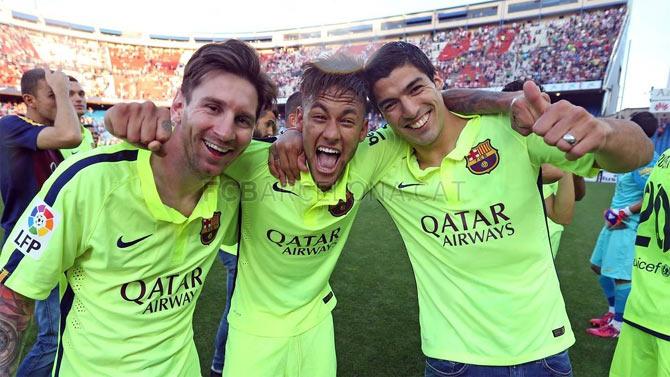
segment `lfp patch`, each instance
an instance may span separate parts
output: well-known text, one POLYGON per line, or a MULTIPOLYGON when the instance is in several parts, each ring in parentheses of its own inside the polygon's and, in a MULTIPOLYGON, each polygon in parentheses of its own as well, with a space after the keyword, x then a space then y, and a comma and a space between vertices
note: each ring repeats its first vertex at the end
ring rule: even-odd
POLYGON ((40 258, 59 222, 58 214, 46 203, 38 199, 30 211, 28 216, 24 223, 14 229, 11 238, 16 248, 24 254, 36 259, 40 258))
POLYGON ((476 175, 481 175, 489 173, 498 166, 500 158, 497 149, 492 146, 490 139, 486 139, 486 140, 478 144, 465 156, 466 160, 466 166, 470 172, 476 175))

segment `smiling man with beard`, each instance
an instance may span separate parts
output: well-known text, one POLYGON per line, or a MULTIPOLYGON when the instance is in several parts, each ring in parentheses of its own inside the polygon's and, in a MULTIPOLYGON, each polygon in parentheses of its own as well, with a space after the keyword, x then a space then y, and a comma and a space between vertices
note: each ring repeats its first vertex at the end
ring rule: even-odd
POLYGON ((238 185, 220 174, 249 144, 258 112, 275 97, 276 89, 261 70, 258 56, 251 47, 240 41, 230 40, 221 44, 207 44, 197 50, 186 65, 182 85, 172 104, 171 117, 175 125, 174 136, 165 143, 163 156, 123 144, 78 154, 59 166, 20 218, 5 243, 0 260, 2 266, 0 292, 0 334, 5 341, 0 346, 0 376, 11 376, 23 333, 29 322, 32 300, 45 298, 65 272, 68 284, 61 301, 60 341, 53 371, 54 376, 200 376, 199 360, 193 339, 192 319, 196 301, 202 289, 202 285, 221 244, 231 245, 236 241, 239 195, 238 185))
POLYGON ((372 191, 397 224, 416 276, 423 351, 426 356, 426 376, 457 375, 461 376, 510 375, 511 371, 536 376, 572 375, 567 349, 574 341, 554 266, 546 224, 539 178, 541 164, 548 163, 580 175, 590 174, 597 166, 612 171, 632 170, 648 162, 653 155, 653 146, 637 126, 627 121, 598 119, 564 100, 550 105, 532 82, 525 82, 523 96, 516 99, 517 105, 525 101, 531 122, 522 125, 503 114, 484 116, 464 116, 450 112, 443 102, 440 92, 442 83, 428 57, 416 46, 401 41, 383 45, 366 64, 366 74, 374 101, 395 133, 411 144, 402 152, 404 156, 372 191))

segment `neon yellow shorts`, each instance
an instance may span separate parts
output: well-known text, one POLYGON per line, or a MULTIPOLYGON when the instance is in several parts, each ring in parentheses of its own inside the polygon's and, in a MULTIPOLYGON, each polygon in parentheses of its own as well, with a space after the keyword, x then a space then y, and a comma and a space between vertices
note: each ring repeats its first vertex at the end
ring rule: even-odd
POLYGON ((334 331, 332 315, 330 315, 316 326, 302 334, 290 337, 263 337, 250 334, 230 327, 226 347, 223 376, 230 377, 310 377, 314 376, 325 377, 335 377, 337 368, 334 337, 334 331))
POLYGON ((620 334, 614 355, 610 371, 610 377, 668 376, 670 376, 670 341, 664 340, 624 323, 620 334))

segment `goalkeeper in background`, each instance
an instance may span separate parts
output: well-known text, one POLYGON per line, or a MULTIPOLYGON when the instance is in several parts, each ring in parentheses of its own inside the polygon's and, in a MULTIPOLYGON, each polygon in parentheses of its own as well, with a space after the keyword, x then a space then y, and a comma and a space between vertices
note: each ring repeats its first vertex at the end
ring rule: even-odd
MULTIPOLYGON (((617 338, 620 333, 626 301, 631 289, 631 277, 634 255, 634 246, 642 201, 644 187, 651 171, 659 155, 655 154, 651 162, 647 165, 632 172, 617 175, 615 191, 610 208, 604 212, 605 224, 600 233, 591 258, 591 267, 594 272, 599 275, 599 283, 608 302, 609 309, 604 315, 590 320, 591 328, 587 329, 587 333, 595 336, 607 338, 617 338)), ((632 115, 631 121, 637 123, 650 138, 655 134, 658 124, 656 119, 650 112, 639 112, 632 115)))

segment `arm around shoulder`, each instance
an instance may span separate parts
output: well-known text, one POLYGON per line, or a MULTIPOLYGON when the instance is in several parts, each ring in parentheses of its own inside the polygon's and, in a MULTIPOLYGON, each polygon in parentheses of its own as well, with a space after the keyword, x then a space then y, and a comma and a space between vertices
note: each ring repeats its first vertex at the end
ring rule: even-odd
POLYGON ((654 148, 653 144, 638 125, 628 120, 624 120, 605 118, 600 118, 599 121, 604 123, 606 127, 604 141, 596 152, 595 155, 596 162, 599 167, 614 173, 631 171, 647 164, 652 160, 654 153, 654 148))

